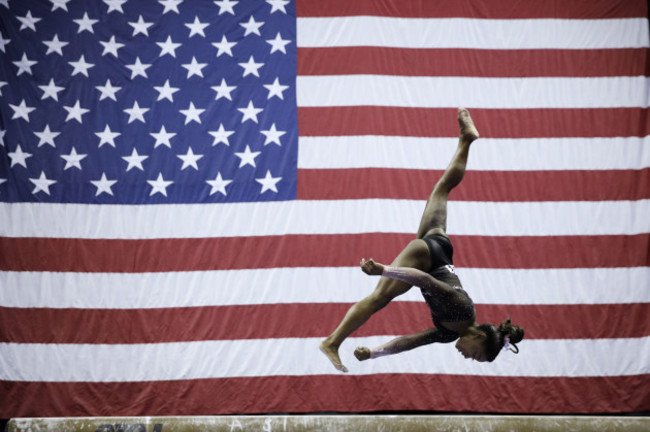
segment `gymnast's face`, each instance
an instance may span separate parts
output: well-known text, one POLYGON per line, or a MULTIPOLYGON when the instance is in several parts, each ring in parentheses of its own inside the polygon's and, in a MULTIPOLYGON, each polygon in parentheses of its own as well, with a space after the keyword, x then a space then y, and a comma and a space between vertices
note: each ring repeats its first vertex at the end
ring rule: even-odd
POLYGON ((485 334, 481 332, 480 334, 473 334, 460 337, 457 341, 455 347, 465 358, 483 362, 487 361, 484 348, 485 334))

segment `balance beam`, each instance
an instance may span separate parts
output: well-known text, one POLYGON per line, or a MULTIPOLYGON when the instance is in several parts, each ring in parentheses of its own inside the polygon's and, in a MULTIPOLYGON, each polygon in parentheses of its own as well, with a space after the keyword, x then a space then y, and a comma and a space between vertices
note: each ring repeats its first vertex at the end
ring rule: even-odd
POLYGON ((577 432, 610 431, 645 432, 650 431, 650 417, 622 416, 506 416, 468 415, 275 415, 265 416, 196 416, 174 417, 112 417, 72 418, 16 418, 9 421, 6 428, 6 432, 184 432, 224 431, 295 432, 330 431, 344 432, 407 431, 423 432, 436 431, 534 431, 573 431, 577 432))

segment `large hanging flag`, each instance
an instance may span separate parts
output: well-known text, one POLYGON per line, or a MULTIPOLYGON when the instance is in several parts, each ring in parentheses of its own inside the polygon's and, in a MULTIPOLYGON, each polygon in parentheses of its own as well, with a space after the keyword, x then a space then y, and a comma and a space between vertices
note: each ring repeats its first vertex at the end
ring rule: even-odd
POLYGON ((169 415, 288 412, 447 411, 530 413, 589 413, 650 410, 650 169, 648 65, 649 34, 646 1, 621 0, 508 2, 500 0, 427 1, 191 0, 0 0, 0 416, 169 415), (467 176, 450 197, 448 231, 454 244, 457 273, 476 304, 478 322, 498 322, 508 317, 527 331, 518 356, 504 351, 493 363, 479 364, 464 359, 450 344, 436 344, 359 364, 351 354, 357 345, 374 346, 433 326, 417 288, 395 300, 343 343, 340 354, 351 373, 338 373, 317 349, 352 304, 371 292, 377 281, 358 269, 361 257, 389 263, 415 235, 426 199, 457 146, 456 106, 468 106, 482 137, 472 145, 467 176))

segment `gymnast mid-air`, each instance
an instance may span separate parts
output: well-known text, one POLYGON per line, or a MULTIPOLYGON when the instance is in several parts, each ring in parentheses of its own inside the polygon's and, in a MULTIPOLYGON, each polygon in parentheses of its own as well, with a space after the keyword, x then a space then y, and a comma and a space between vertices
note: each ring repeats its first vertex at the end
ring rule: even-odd
POLYGON ((389 266, 370 260, 361 259, 361 269, 368 275, 382 276, 373 292, 350 308, 339 325, 332 334, 320 343, 320 348, 337 370, 344 372, 349 371, 341 362, 338 352, 341 343, 375 313, 384 307, 394 298, 406 292, 413 286, 419 287, 430 310, 434 327, 411 335, 398 337, 381 346, 373 348, 359 347, 353 353, 359 361, 398 353, 431 343, 449 343, 457 340, 455 347, 464 357, 483 362, 492 362, 503 348, 518 352, 516 344, 522 340, 524 335, 523 328, 512 324, 508 318, 498 326, 490 324, 477 324, 473 301, 462 287, 461 283, 453 268, 453 247, 446 233, 447 201, 450 191, 459 184, 465 173, 470 146, 480 136, 467 109, 458 108, 458 121, 460 129, 458 147, 448 167, 430 194, 417 233, 417 237, 407 245, 389 266))

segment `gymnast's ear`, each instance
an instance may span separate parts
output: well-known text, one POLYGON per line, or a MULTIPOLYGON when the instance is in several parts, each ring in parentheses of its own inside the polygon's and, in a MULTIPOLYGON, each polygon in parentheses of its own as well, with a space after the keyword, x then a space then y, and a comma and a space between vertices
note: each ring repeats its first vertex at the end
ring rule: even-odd
POLYGON ((476 331, 478 332, 474 333, 473 338, 476 340, 483 341, 487 339, 487 335, 484 331, 480 330, 482 331, 476 331))

